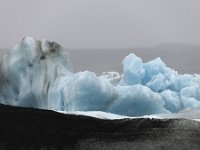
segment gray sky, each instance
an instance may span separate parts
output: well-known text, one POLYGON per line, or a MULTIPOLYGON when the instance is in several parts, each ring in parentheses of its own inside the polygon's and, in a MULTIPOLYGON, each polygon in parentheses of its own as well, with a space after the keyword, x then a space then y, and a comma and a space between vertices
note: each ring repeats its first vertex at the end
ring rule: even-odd
POLYGON ((51 40, 56 41, 69 48, 122 48, 147 46, 151 46, 164 43, 183 43, 199 45, 200 41, 200 0, 0 0, 0 48, 12 47, 21 40, 22 37, 27 36, 31 36, 37 39, 45 38, 51 40))

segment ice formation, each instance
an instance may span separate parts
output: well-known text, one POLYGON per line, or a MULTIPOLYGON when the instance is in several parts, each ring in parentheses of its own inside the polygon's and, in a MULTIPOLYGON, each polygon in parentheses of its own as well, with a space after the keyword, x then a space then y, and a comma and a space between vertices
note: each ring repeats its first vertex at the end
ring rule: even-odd
POLYGON ((68 112, 75 111, 99 111, 110 112, 116 114, 130 116, 137 116, 166 113, 175 113, 187 109, 200 107, 200 80, 198 77, 188 74, 180 75, 175 71, 167 67, 165 64, 160 58, 145 63, 144 64, 140 58, 133 54, 128 55, 123 61, 124 72, 122 76, 115 73, 105 73, 101 76, 98 76, 94 73, 89 71, 73 73, 72 65, 65 49, 57 43, 46 41, 48 40, 37 41, 30 37, 26 37, 15 47, 11 51, 8 55, 3 58, 0 65, 0 103, 11 105, 56 110, 68 112))

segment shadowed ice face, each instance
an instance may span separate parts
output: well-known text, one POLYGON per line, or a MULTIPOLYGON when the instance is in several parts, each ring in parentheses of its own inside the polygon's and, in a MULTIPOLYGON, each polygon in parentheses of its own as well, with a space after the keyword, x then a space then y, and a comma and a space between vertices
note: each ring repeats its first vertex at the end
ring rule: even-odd
MULTIPOLYGON (((16 102, 19 98, 22 103, 28 99, 34 99, 31 101, 35 104, 30 104, 30 106, 38 106, 37 101, 48 102, 43 100, 47 98, 46 92, 53 82, 58 76, 63 75, 71 74, 72 70, 72 66, 67 53, 62 46, 54 42, 50 42, 44 39, 41 42, 29 37, 25 37, 21 42, 12 49, 9 55, 4 57, 1 65, 1 69, 3 73, 5 78, 7 78, 8 82, 12 84, 11 86, 14 92, 17 95, 16 102), (32 90, 34 90, 34 95, 32 91, 32 90), (24 94, 28 92, 30 94, 24 94)), ((43 105, 46 106, 46 104, 43 105)))

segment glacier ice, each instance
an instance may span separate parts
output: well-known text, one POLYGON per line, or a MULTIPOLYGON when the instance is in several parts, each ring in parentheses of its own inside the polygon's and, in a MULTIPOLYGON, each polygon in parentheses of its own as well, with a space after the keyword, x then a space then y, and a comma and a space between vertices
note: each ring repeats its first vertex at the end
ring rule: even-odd
POLYGON ((119 86, 117 87, 118 95, 118 96, 113 103, 109 112, 122 115, 133 116, 142 116, 148 114, 166 113, 170 113, 169 112, 168 110, 164 108, 164 102, 160 95, 152 91, 147 87, 139 84, 131 86, 122 86, 124 87, 119 86))
POLYGON ((166 65, 159 57, 153 60, 145 63, 133 53, 124 58, 123 63, 124 72, 121 76, 117 73, 111 72, 99 76, 92 72, 87 71, 74 73, 72 65, 67 52, 64 48, 55 42, 50 42, 46 40, 38 41, 30 37, 25 37, 22 41, 11 50, 9 54, 4 57, 0 64, 0 103, 17 106, 31 107, 69 112, 76 111, 103 111, 128 116, 138 116, 156 114, 166 114, 173 113, 192 108, 200 108, 200 79, 196 76, 188 74, 179 75, 176 71, 166 66, 166 65))

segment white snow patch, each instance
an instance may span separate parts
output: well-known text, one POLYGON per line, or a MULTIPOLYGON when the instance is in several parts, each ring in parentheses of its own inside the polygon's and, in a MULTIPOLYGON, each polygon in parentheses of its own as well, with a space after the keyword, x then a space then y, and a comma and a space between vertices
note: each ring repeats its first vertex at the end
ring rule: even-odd
POLYGON ((131 117, 125 116, 109 113, 108 113, 100 111, 72 111, 68 112, 64 111, 55 111, 57 112, 65 114, 78 115, 88 116, 101 119, 107 119, 111 120, 118 119, 133 118, 131 117))

